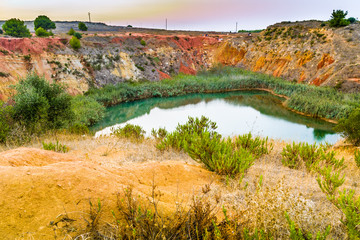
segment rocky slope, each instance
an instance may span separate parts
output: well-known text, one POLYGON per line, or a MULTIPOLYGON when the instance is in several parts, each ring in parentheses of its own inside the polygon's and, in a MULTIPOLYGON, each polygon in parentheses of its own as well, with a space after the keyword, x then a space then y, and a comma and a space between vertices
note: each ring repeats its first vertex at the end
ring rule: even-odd
POLYGON ((145 80, 156 81, 168 78, 179 73, 194 74, 201 69, 206 69, 218 63, 236 66, 285 78, 289 80, 308 84, 332 86, 347 91, 359 91, 360 69, 360 24, 354 24, 344 28, 332 29, 321 26, 321 22, 312 21, 306 22, 277 24, 269 27, 263 32, 249 36, 245 34, 224 35, 211 33, 207 36, 197 33, 172 32, 149 30, 147 35, 145 30, 123 28, 116 32, 90 32, 82 37, 82 48, 78 51, 72 50, 69 45, 69 37, 62 32, 53 38, 41 38, 21 39, 0 37, 0 98, 5 99, 10 95, 11 91, 10 85, 14 84, 29 71, 35 71, 45 76, 48 80, 66 83, 71 94, 78 94, 88 90, 92 86, 98 87, 108 84, 113 84, 124 81, 140 81, 145 80))

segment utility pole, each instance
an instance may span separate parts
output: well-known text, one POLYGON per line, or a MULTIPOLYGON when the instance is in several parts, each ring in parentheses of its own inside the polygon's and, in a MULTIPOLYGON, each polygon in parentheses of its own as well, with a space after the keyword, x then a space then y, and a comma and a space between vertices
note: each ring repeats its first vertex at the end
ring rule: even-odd
POLYGON ((239 32, 238 31, 237 28, 238 30, 238 22, 236 22, 236 29, 235 33, 239 32))
POLYGON ((165 28, 167 31, 167 17, 165 23, 166 28, 165 28))
POLYGON ((91 23, 90 11, 89 13, 88 11, 89 22, 91 23))

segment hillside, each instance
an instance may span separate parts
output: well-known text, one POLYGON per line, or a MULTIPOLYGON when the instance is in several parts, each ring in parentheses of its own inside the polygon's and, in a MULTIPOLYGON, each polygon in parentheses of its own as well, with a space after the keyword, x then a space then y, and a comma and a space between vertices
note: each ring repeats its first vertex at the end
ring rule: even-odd
POLYGON ((70 93, 77 94, 84 92, 91 86, 99 87, 108 84, 114 84, 124 81, 140 81, 144 80, 157 81, 167 78, 179 73, 193 74, 202 69, 207 69, 219 63, 241 67, 254 71, 273 75, 301 83, 335 87, 348 92, 359 91, 360 69, 360 24, 353 24, 344 28, 334 29, 322 27, 320 22, 310 21, 295 23, 285 23, 269 26, 265 31, 249 36, 245 33, 231 34, 212 33, 207 36, 200 32, 177 32, 161 30, 153 30, 120 28, 112 32, 105 26, 100 24, 103 29, 97 27, 98 32, 91 31, 85 34, 81 40, 82 48, 78 51, 72 50, 69 45, 69 37, 64 33, 67 27, 59 28, 59 33, 53 38, 40 38, 20 39, 5 37, 0 37, 0 93, 2 99, 6 99, 10 93, 9 86, 15 83, 29 71, 35 71, 49 79, 67 84, 70 93))

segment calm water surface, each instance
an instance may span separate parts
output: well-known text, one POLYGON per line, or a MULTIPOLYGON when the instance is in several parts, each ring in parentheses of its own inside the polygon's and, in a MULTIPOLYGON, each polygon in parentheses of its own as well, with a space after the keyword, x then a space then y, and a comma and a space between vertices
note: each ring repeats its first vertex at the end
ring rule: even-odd
POLYGON ((318 142, 323 142, 334 143, 340 139, 340 136, 331 130, 334 125, 320 120, 302 116, 287 110, 281 104, 282 99, 274 96, 266 92, 236 92, 212 94, 197 94, 168 98, 156 98, 121 104, 107 109, 106 117, 93 128, 97 131, 96 136, 103 134, 109 134, 112 128, 122 126, 128 123, 140 125, 149 135, 152 128, 164 127, 169 131, 174 131, 179 122, 182 124, 188 121, 188 116, 197 117, 205 116, 216 122, 218 127, 217 131, 224 136, 230 136, 244 134, 251 131, 253 134, 271 138, 289 141, 318 142))

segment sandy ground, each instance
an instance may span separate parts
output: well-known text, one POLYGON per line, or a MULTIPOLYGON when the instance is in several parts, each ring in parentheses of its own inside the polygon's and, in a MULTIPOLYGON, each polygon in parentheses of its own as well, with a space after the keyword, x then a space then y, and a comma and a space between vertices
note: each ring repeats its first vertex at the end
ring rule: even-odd
MULTIPOLYGON (((286 226, 286 220, 282 217, 286 210, 298 224, 308 229, 319 230, 331 223, 333 237, 343 238, 343 227, 340 222, 341 214, 326 198, 318 186, 314 175, 300 170, 292 170, 282 166, 280 153, 286 142, 274 141, 274 150, 269 154, 256 161, 239 184, 239 179, 226 179, 206 170, 198 163, 189 158, 186 154, 173 151, 161 152, 156 149, 154 140, 147 140, 139 143, 107 137, 96 139, 85 136, 58 135, 32 142, 28 147, 9 149, 3 147, 0 158, 0 232, 1 239, 54 239, 54 228, 49 222, 55 221, 65 213, 70 214, 74 218, 82 218, 89 208, 89 201, 101 201, 104 206, 104 212, 110 213, 117 195, 130 185, 139 196, 150 196, 153 184, 161 193, 160 206, 171 211, 178 202, 187 203, 195 195, 201 195, 205 185, 210 186, 209 199, 221 198, 220 205, 226 207, 231 214, 241 214, 244 223, 248 226, 265 228, 272 226, 277 219, 284 219, 275 224, 280 232, 286 226), (55 139, 70 147, 68 154, 42 150, 41 141, 55 141, 55 139)), ((359 192, 360 172, 353 159, 354 147, 336 147, 338 158, 345 156, 347 167, 343 172, 347 177, 343 188, 351 188, 359 192)))

